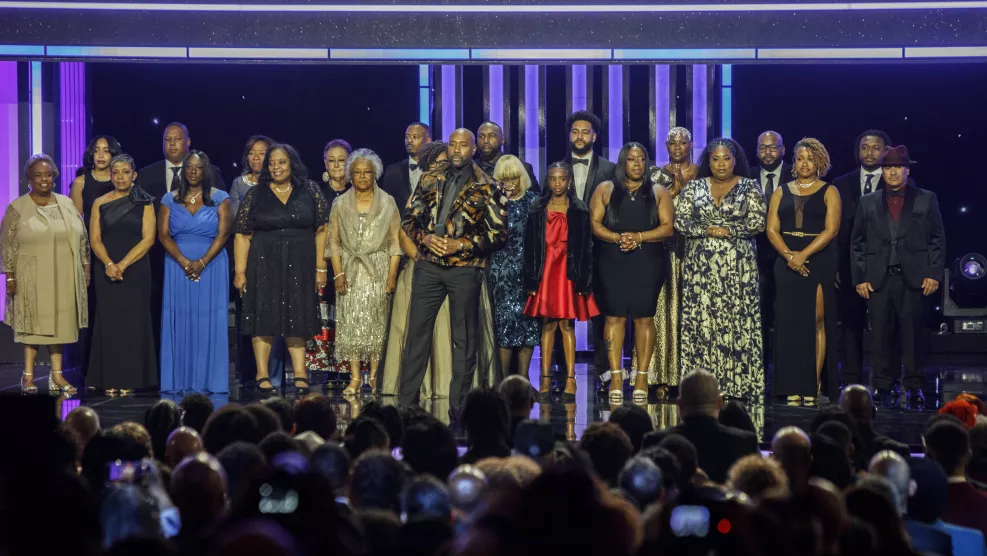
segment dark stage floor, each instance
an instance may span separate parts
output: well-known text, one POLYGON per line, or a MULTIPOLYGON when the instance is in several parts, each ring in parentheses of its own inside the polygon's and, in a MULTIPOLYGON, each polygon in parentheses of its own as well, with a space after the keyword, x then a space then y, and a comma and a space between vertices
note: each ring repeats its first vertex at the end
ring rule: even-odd
MULTIPOLYGON (((531 418, 549 420, 559 434, 573 440, 578 439, 590 423, 608 420, 611 406, 605 398, 597 399, 593 390, 595 373, 590 364, 578 364, 577 369, 577 399, 575 403, 556 402, 535 405, 531 418)), ((66 413, 81 404, 93 407, 99 414, 105 428, 126 420, 142 422, 145 411, 158 399, 169 398, 179 401, 181 397, 166 394, 142 393, 121 397, 109 397, 91 391, 60 400, 56 405, 58 411, 66 413)), ((886 408, 879 409, 876 425, 878 431, 913 447, 915 451, 921 451, 921 434, 929 417, 935 413, 936 402, 930 395, 928 407, 921 411, 886 408)), ((762 443, 768 441, 780 427, 791 425, 807 428, 815 412, 812 407, 791 407, 781 404, 753 405, 747 406, 759 430, 762 443)), ((342 398, 333 390, 327 391, 335 405, 340 431, 359 414, 361 405, 373 399, 368 393, 358 398, 342 398)), ((674 403, 651 400, 645 406, 657 429, 677 425, 678 413, 674 403)), ((0 395, 18 395, 21 364, 0 364, 0 395)), ((231 402, 245 403, 259 399, 256 395, 240 389, 231 372, 230 393, 211 396, 216 408, 231 402)), ((979 374, 987 369, 974 367, 941 366, 930 370, 930 386, 941 372, 972 373, 979 374)), ((448 399, 423 401, 426 408, 447 423, 448 399)), ((47 395, 48 366, 39 364, 34 373, 41 395, 47 395)), ((379 400, 385 404, 396 404, 396 397, 380 396, 379 400)), ((537 379, 538 360, 532 364, 531 379, 537 379)), ((81 380, 66 370, 68 379, 77 385, 81 380)), ((295 393, 289 392, 286 397, 293 399, 295 393)))

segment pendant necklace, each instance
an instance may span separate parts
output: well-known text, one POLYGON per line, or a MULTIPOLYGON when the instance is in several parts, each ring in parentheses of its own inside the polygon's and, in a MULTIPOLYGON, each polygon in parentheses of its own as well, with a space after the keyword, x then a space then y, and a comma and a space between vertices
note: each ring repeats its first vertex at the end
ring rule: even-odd
POLYGON ((201 196, 202 192, 200 190, 200 192, 190 197, 187 202, 192 205, 196 204, 197 198, 201 196))

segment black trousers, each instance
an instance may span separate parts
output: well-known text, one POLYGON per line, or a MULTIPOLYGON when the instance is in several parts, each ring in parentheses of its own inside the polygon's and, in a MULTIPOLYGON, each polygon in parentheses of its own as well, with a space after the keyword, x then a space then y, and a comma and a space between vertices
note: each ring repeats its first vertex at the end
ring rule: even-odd
POLYGON ((904 368, 902 386, 907 389, 921 389, 924 382, 924 376, 919 362, 920 344, 923 338, 922 303, 922 290, 909 287, 901 274, 888 274, 882 288, 872 293, 867 303, 873 334, 872 360, 874 369, 873 380, 875 388, 888 389, 900 374, 900 367, 896 368, 893 364, 893 353, 896 342, 896 332, 900 334, 901 358, 904 368))
POLYGON ((840 335, 840 348, 842 363, 842 381, 847 384, 861 383, 863 364, 863 336, 867 323, 867 302, 857 293, 853 284, 850 269, 847 267, 840 270, 841 283, 837 292, 837 298, 839 317, 841 326, 840 335))
POLYGON ((481 293, 481 269, 465 267, 444 267, 425 261, 417 261, 414 272, 408 322, 408 335, 403 356, 399 389, 399 404, 404 405, 418 404, 421 386, 427 367, 431 350, 435 319, 444 300, 449 297, 450 318, 452 331, 452 377, 450 387, 450 409, 456 413, 460 410, 473 383, 477 365, 479 297, 481 293))

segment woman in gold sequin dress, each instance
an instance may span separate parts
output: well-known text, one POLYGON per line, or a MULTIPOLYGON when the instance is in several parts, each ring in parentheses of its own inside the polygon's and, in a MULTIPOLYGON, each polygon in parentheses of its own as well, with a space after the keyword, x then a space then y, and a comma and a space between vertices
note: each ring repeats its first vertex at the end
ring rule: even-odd
POLYGON ((325 257, 331 261, 336 292, 336 360, 349 361, 353 377, 343 395, 354 395, 361 385, 360 361, 368 361, 370 366, 370 387, 376 391, 377 371, 386 336, 391 295, 396 287, 401 251, 399 240, 400 223, 398 210, 393 198, 376 185, 383 173, 383 166, 378 156, 368 149, 358 149, 347 158, 346 173, 353 187, 338 197, 332 208, 325 257))
MULTIPOLYGON (((655 317, 656 339, 655 347, 648 371, 650 384, 656 387, 656 397, 660 400, 667 399, 670 388, 676 387, 681 377, 680 356, 680 327, 683 259, 685 247, 685 237, 677 232, 663 244, 668 270, 658 299, 655 317)), ((665 144, 670 162, 661 168, 661 172, 670 183, 666 188, 675 200, 687 183, 695 179, 698 173, 698 167, 692 161, 693 140, 690 131, 682 127, 675 127, 670 130, 665 144)))

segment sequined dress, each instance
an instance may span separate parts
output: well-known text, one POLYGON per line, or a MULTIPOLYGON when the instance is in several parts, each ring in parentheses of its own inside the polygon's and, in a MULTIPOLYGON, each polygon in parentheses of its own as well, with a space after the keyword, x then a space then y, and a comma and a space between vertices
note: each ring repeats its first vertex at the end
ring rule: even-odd
POLYGON ((340 361, 356 360, 371 361, 380 359, 387 330, 390 295, 385 291, 391 259, 401 255, 399 240, 399 214, 393 197, 375 186, 373 199, 368 212, 358 212, 354 188, 337 197, 332 209, 325 258, 340 256, 342 265, 341 272, 345 273, 348 291, 344 294, 337 293, 336 306, 336 359, 340 361))
POLYGON ((304 187, 293 187, 286 202, 282 203, 269 187, 260 185, 249 190, 243 198, 234 223, 234 233, 252 235, 246 269, 246 290, 242 303, 241 334, 252 336, 277 336, 310 338, 320 330, 316 284, 316 256, 315 236, 319 227, 328 222, 329 205, 316 184, 309 183, 304 187))
POLYGON ((517 200, 508 200, 506 207, 508 215, 508 237, 505 246, 490 257, 489 284, 493 299, 495 334, 497 346, 507 348, 513 348, 525 346, 532 347, 540 344, 540 320, 523 315, 526 298, 523 283, 523 261, 524 231, 530 209, 538 197, 530 190, 517 200))

